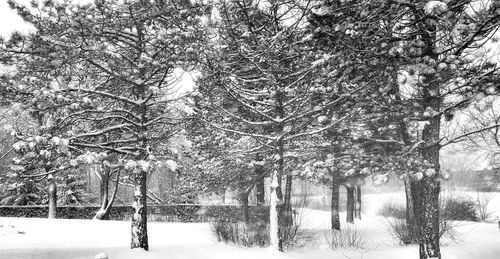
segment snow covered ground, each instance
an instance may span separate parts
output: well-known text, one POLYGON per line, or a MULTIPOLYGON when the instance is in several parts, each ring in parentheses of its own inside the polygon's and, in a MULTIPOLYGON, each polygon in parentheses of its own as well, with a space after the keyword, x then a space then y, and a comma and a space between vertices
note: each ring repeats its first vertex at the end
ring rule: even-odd
MULTIPOLYGON (((0 258, 23 258, 51 259, 66 258, 90 259, 103 251, 112 259, 127 259, 131 258, 146 259, 166 258, 173 259, 197 259, 254 258, 263 259, 267 258, 300 259, 312 258, 317 259, 345 258, 384 259, 418 258, 418 246, 400 246, 392 240, 387 230, 387 219, 375 215, 376 210, 386 199, 395 199, 394 194, 374 194, 366 195, 366 212, 361 220, 356 221, 356 226, 360 229, 365 230, 370 239, 369 247, 363 250, 343 250, 331 251, 324 242, 329 225, 330 213, 325 211, 311 210, 304 210, 304 225, 312 232, 316 234, 316 239, 309 247, 280 254, 265 248, 245 248, 216 242, 210 233, 209 225, 205 223, 163 223, 149 222, 150 251, 129 250, 130 234, 130 222, 81 220, 10 218, 0 218, 0 258)), ((461 234, 462 241, 457 244, 442 247, 443 259, 495 259, 500 258, 500 247, 498 243, 500 236, 500 230, 497 223, 483 223, 459 222, 457 229, 461 234)), ((500 195, 496 194, 492 201, 492 205, 500 205, 500 195)), ((495 216, 500 214, 497 210, 495 216)))

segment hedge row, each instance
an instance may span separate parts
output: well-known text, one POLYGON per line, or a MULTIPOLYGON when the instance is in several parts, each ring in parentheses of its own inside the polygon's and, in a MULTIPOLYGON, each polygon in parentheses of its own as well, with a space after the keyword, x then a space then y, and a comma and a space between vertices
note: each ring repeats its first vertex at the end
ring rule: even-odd
MULTIPOLYGON (((213 219, 222 219, 238 221, 242 219, 241 207, 233 205, 207 205, 185 204, 174 204, 170 205, 148 205, 148 220, 160 222, 207 222, 213 219)), ((0 206, 0 217, 17 217, 40 218, 46 218, 48 211, 47 206, 0 206)), ((70 219, 92 219, 99 208, 98 206, 61 206, 57 208, 57 218, 70 219)), ((130 220, 134 209, 130 206, 115 206, 111 208, 109 218, 112 220, 130 220)), ((267 221, 269 213, 268 207, 264 206, 259 207, 255 206, 250 206, 249 211, 252 218, 259 221, 267 221)))

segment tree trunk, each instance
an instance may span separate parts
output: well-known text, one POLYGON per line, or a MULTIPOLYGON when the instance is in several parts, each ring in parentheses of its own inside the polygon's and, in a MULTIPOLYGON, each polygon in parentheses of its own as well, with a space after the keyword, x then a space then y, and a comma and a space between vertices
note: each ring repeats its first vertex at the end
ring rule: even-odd
POLYGON ((132 218, 131 243, 131 248, 142 248, 147 251, 149 248, 148 242, 147 225, 147 207, 146 200, 147 196, 146 191, 146 180, 147 172, 142 170, 139 172, 133 172, 135 178, 134 197, 134 204, 133 202, 134 213, 132 218))
POLYGON ((272 179, 270 191, 270 246, 275 250, 282 251, 282 246, 279 233, 279 225, 278 227, 279 219, 279 214, 281 199, 278 198, 278 194, 277 190, 279 186, 278 185, 278 173, 276 170, 272 175, 272 179))
POLYGON ((101 207, 94 217, 94 219, 99 220, 108 220, 109 218, 109 213, 117 194, 119 182, 120 170, 118 170, 114 187, 113 194, 110 199, 109 196, 109 188, 110 172, 109 168, 107 168, 102 177, 101 188, 105 187, 105 189, 101 189, 101 207))
POLYGON ((226 194, 226 189, 223 189, 221 199, 222 197, 222 204, 225 204, 226 194))
POLYGON ((356 197, 355 210, 356 218, 361 219, 362 200, 362 194, 361 185, 357 185, 356 188, 356 197))
POLYGON ((240 193, 240 198, 242 213, 242 217, 245 223, 245 224, 249 224, 250 217, 249 216, 249 202, 248 200, 249 196, 249 192, 246 192, 244 191, 240 193))
POLYGON ((284 201, 282 213, 283 217, 282 216, 283 223, 283 227, 288 228, 286 227, 291 227, 293 224, 293 216, 292 212, 291 199, 292 185, 293 179, 291 175, 287 175, 286 177, 284 201))
MULTIPOLYGON (((439 204, 440 184, 439 175, 440 167, 439 154, 440 146, 437 144, 440 140, 440 132, 441 114, 433 114, 428 119, 428 124, 425 125, 422 131, 422 139, 426 144, 421 150, 422 157, 430 164, 432 168, 422 168, 424 175, 420 181, 412 181, 412 192, 415 217, 418 229, 420 259, 435 258, 441 258, 440 248, 439 211, 439 204)), ((439 83, 435 73, 423 73, 421 82, 423 91, 423 107, 424 111, 431 110, 436 112, 441 111, 441 100, 439 83)), ((429 56, 437 60, 438 58, 433 44, 436 38, 436 25, 432 23, 428 23, 425 28, 429 34, 423 37, 424 42, 428 43, 425 53, 429 56)))
POLYGON ((47 179, 48 179, 48 206, 48 218, 53 219, 57 218, 57 187, 55 177, 51 174, 49 174, 47 179))
POLYGON ((415 238, 417 238, 417 233, 415 228, 416 226, 414 211, 413 199, 411 189, 411 185, 409 177, 409 175, 404 181, 406 200, 406 224, 409 231, 413 237, 415 239, 412 241, 419 241, 415 238))
POLYGON ((96 214, 95 218, 98 219, 107 219, 107 215, 105 215, 102 213, 106 208, 108 204, 109 198, 109 173, 110 173, 108 168, 103 168, 101 169, 102 175, 101 173, 100 190, 101 206, 100 211, 96 214))
POLYGON ((414 209, 414 213, 417 231, 417 237, 419 241, 419 250, 421 259, 436 258, 441 258, 439 243, 439 193, 440 189, 439 180, 427 177, 419 181, 415 181, 411 182, 411 187, 414 209))
POLYGON ((347 196, 346 217, 346 222, 349 223, 354 223, 354 210, 355 206, 354 193, 354 187, 350 186, 351 185, 346 185, 347 196))
POLYGON ((337 179, 333 179, 332 182, 332 187, 331 208, 331 228, 333 229, 340 230, 340 225, 339 204, 339 189, 340 185, 337 179))
POLYGON ((281 182, 281 178, 283 171, 283 165, 284 161, 283 156, 283 145, 280 141, 278 144, 278 158, 275 163, 274 168, 272 175, 272 181, 270 187, 270 230, 270 247, 275 250, 283 252, 282 238, 279 232, 279 226, 280 208, 282 204, 281 182))
MULTIPOLYGON (((265 177, 263 167, 264 166, 258 165, 256 166, 255 167, 255 172, 254 170, 257 179, 256 184, 255 195, 256 193, 256 203, 259 207, 260 206, 265 204, 265 182, 264 184, 265 177)), ((256 160, 261 161, 260 156, 259 158, 258 154, 256 160)))

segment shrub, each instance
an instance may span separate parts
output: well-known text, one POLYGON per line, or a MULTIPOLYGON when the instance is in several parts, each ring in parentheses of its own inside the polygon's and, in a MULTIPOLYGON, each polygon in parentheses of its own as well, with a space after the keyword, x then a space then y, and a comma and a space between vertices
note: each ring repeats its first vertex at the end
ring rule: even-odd
POLYGON ((478 221, 478 217, 476 213, 476 203, 469 198, 463 197, 449 197, 443 200, 443 206, 441 214, 443 218, 448 220, 469 221, 478 221))
POLYGON ((303 220, 307 211, 304 210, 305 206, 301 206, 293 211, 293 225, 290 227, 280 227, 280 234, 283 240, 284 249, 289 250, 300 248, 302 248, 311 243, 314 239, 313 233, 309 230, 302 227, 303 220))
MULTIPOLYGON (((392 219, 387 221, 388 230, 394 240, 401 245, 418 244, 418 234, 415 228, 409 228, 407 223, 405 219, 392 219)), ((461 242, 459 235, 459 233, 456 229, 457 224, 451 221, 448 221, 444 219, 440 219, 440 238, 443 244, 457 244, 461 242)))
POLYGON ((378 215, 386 217, 391 217, 397 219, 405 219, 406 217, 406 206, 402 204, 391 200, 385 202, 378 211, 377 214, 378 215))
POLYGON ((477 191, 476 194, 476 205, 478 210, 479 218, 481 221, 485 221, 491 216, 491 212, 489 210, 489 204, 491 201, 493 197, 493 193, 489 192, 483 192, 477 191))
MULTIPOLYGON (((250 218, 250 222, 246 223, 229 218, 226 219, 218 218, 211 221, 210 224, 212 232, 218 241, 222 241, 226 243, 232 243, 248 247, 260 246, 261 247, 269 245, 269 222, 261 220, 257 218, 250 218)), ((289 227, 280 227, 279 232, 282 238, 284 249, 289 250, 296 248, 302 248, 313 240, 313 233, 300 227, 304 216, 304 210, 300 207, 299 210, 293 212, 293 225, 289 227)))
POLYGON ((417 233, 408 227, 408 226, 405 219, 401 219, 396 218, 392 219, 389 219, 387 222, 388 230, 391 236, 395 241, 401 245, 405 245, 414 244, 418 243, 418 240, 417 233))
POLYGON ((269 235, 268 224, 256 222, 256 223, 245 224, 244 222, 232 222, 227 220, 221 219, 211 220, 211 229, 218 241, 223 241, 226 243, 230 242, 235 244, 239 244, 248 247, 259 246, 261 247, 269 245, 269 235))
MULTIPOLYGON (((440 209, 440 214, 443 218, 447 220, 470 221, 478 221, 478 216, 476 212, 477 207, 476 202, 468 197, 459 196, 457 197, 446 197, 441 200, 440 209)), ((406 219, 406 208, 404 204, 399 203, 392 201, 386 201, 381 207, 376 214, 386 217, 391 217, 397 219, 406 219)), ((482 202, 486 204, 484 200, 482 202)))
POLYGON ((336 250, 340 248, 349 249, 366 249, 369 245, 370 239, 365 230, 362 230, 353 225, 347 225, 341 230, 332 230, 327 234, 326 239, 329 246, 331 250, 336 250))

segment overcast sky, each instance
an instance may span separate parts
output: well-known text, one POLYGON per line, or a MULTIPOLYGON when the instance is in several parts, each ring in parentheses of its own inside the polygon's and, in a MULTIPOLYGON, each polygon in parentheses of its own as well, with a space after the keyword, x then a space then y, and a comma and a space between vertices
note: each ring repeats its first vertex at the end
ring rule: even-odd
MULTIPOLYGON (((5 38, 9 36, 13 31, 17 30, 25 32, 28 31, 30 27, 24 23, 22 19, 18 16, 16 12, 10 9, 7 3, 7 0, 0 0, 0 35, 5 38)), ((29 3, 29 0, 17 0, 18 2, 25 3, 29 3)))
MULTIPOLYGON (((7 0, 0 0, 0 36, 4 37, 4 38, 8 37, 11 33, 15 31, 27 32, 33 28, 23 22, 23 20, 18 16, 16 12, 10 9, 7 3, 7 0)), ((30 0, 13 0, 16 2, 29 6, 30 0)), ((81 3, 86 3, 94 1, 92 0, 75 0, 72 2, 81 3)))

